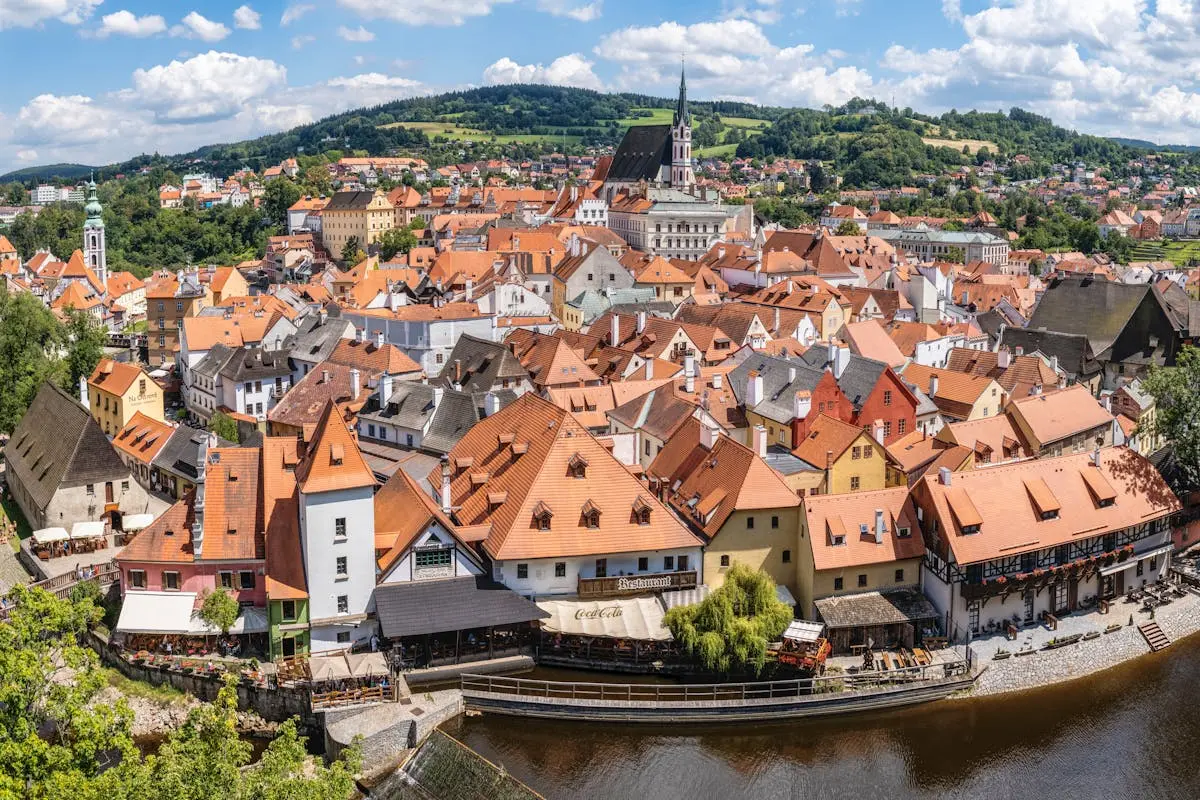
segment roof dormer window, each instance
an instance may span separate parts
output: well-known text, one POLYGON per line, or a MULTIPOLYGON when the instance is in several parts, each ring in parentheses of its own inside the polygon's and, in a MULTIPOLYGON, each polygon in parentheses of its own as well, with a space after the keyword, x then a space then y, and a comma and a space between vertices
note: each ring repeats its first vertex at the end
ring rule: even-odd
POLYGON ((635 523, 639 525, 650 525, 651 504, 645 498, 640 496, 634 501, 633 508, 633 518, 635 523))
POLYGON ((551 529, 551 521, 553 513, 549 507, 544 502, 540 501, 535 505, 533 512, 533 525, 537 530, 548 531, 551 529))
POLYGON ((581 511, 581 518, 583 526, 590 529, 597 529, 600 525, 600 509, 589 499, 584 505, 581 511))
POLYGON ((586 478, 586 474, 588 463, 586 459, 579 453, 575 453, 568 463, 568 472, 569 476, 578 479, 582 479, 586 478))

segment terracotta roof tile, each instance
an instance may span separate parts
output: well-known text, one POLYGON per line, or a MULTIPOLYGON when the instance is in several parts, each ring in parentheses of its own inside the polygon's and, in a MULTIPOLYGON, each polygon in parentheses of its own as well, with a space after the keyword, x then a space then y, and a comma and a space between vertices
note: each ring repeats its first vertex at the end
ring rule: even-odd
POLYGON ((301 491, 307 494, 373 486, 376 482, 373 473, 364 460, 354 436, 344 420, 338 407, 331 401, 326 404, 305 456, 296 469, 296 479, 301 491))
POLYGON ((119 452, 125 453, 144 465, 149 465, 166 444, 175 429, 172 425, 152 419, 138 410, 123 429, 119 430, 111 442, 119 452))
POLYGON ((813 496, 804 498, 804 512, 806 516, 815 569, 824 570, 866 566, 922 557, 925 551, 923 536, 906 486, 880 490, 836 495, 813 496), (879 542, 876 535, 877 511, 882 511, 883 532, 879 542), (830 530, 843 537, 841 544, 833 544, 830 530), (908 531, 906 536, 900 535, 903 530, 908 531))

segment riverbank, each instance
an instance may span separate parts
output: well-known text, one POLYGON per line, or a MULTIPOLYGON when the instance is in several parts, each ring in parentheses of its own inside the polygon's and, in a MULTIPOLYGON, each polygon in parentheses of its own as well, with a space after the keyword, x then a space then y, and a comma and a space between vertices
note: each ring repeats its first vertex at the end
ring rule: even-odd
MULTIPOLYGON (((200 706, 202 702, 192 695, 164 686, 155 686, 126 678, 114 670, 109 670, 109 685, 98 694, 94 701, 98 705, 110 705, 121 699, 126 701, 134 715, 131 733, 135 739, 164 736, 181 727, 193 709, 200 706)), ((273 737, 278 729, 278 724, 266 720, 253 711, 239 711, 237 717, 239 734, 256 737, 273 737)))
MULTIPOLYGON (((1152 620, 1149 613, 1138 610, 1136 605, 1118 601, 1107 616, 1096 612, 1062 618, 1057 631, 1050 631, 1043 626, 1022 631, 1014 642, 1001 635, 975 639, 971 646, 980 663, 987 667, 971 690, 957 694, 951 699, 987 696, 1025 691, 1083 678, 1151 654, 1150 648, 1137 626, 1152 620), (1050 639, 1096 630, 1100 636, 1054 650, 1041 650, 1041 646, 1050 639), (1003 660, 994 660, 994 655, 1000 647, 1012 654, 1003 660), (1033 646, 1034 652, 1029 655, 1016 655, 1023 646, 1033 646), (1117 624, 1123 627, 1112 633, 1103 633, 1107 626, 1117 624)), ((1174 643, 1200 632, 1200 597, 1190 594, 1156 610, 1153 619, 1174 643)))

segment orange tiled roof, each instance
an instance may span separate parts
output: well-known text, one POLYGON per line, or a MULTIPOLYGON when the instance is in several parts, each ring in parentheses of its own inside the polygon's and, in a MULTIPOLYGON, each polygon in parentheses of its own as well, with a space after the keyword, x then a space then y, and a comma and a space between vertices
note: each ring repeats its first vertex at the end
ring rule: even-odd
POLYGON ((264 526, 260 498, 260 449, 228 447, 208 449, 205 478, 204 513, 204 538, 200 557, 205 560, 244 560, 265 558, 264 526))
POLYGON ((375 485, 374 474, 365 462, 355 439, 334 402, 328 402, 318 423, 307 452, 296 471, 296 479, 301 491, 307 494, 365 487, 375 485))
POLYGON ((190 563, 194 561, 192 544, 191 529, 194 519, 192 504, 195 496, 191 492, 165 511, 149 526, 136 534, 115 557, 119 562, 190 563))
POLYGON ((810 427, 808 435, 791 452, 812 466, 822 469, 826 467, 827 455, 830 451, 835 462, 860 436, 867 436, 863 429, 821 413, 810 427))
POLYGON ((1112 422, 1113 416, 1101 406, 1084 386, 1078 384, 1066 389, 1026 397, 1012 402, 1007 412, 1023 422, 1035 438, 1039 446, 1112 422))
POLYGON ((102 358, 89 378, 88 383, 108 393, 120 396, 125 395, 138 378, 150 378, 136 365, 117 361, 107 358, 102 358))
POLYGON ((398 470, 379 490, 374 496, 374 507, 376 550, 381 551, 377 563, 381 572, 386 572, 400 557, 420 534, 433 522, 437 522, 453 536, 456 532, 456 526, 442 511, 438 504, 402 470, 398 470))
POLYGON ((386 344, 381 348, 374 342, 360 342, 349 339, 340 339, 327 360, 332 363, 358 368, 365 373, 398 375, 421 372, 422 368, 401 350, 394 345, 386 344))
POLYGON ((174 430, 173 425, 153 419, 138 411, 130 420, 115 436, 111 442, 118 451, 128 454, 140 463, 148 465, 164 447, 174 430))
POLYGON ((925 550, 923 536, 906 486, 879 490, 835 495, 805 497, 804 506, 815 570, 840 569, 886 563, 923 557, 925 550), (884 531, 880 542, 876 537, 877 510, 882 510, 884 531), (842 544, 835 544, 828 532, 832 527, 845 536, 842 544), (907 529, 907 536, 901 536, 902 529, 907 529), (861 533, 864 524, 868 532, 861 533))
POLYGON ((263 509, 266 531, 266 591, 271 599, 302 599, 307 597, 307 587, 299 535, 299 513, 295 477, 295 468, 299 460, 299 441, 294 437, 267 437, 262 442, 262 483, 263 509))

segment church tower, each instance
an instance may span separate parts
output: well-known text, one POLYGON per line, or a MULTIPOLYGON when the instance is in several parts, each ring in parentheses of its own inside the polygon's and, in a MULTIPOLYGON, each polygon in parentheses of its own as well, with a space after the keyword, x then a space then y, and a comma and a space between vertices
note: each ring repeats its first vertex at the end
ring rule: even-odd
POLYGON ((691 155, 692 141, 691 119, 687 104, 686 81, 684 71, 681 67, 681 79, 677 104, 672 127, 672 150, 671 187, 688 190, 695 184, 695 178, 691 155))
POLYGON ((86 266, 94 272, 102 287, 102 294, 107 293, 107 276, 105 228, 102 216, 102 207, 98 200, 96 184, 93 179, 88 182, 88 199, 85 207, 86 219, 84 223, 84 242, 83 253, 86 266))

